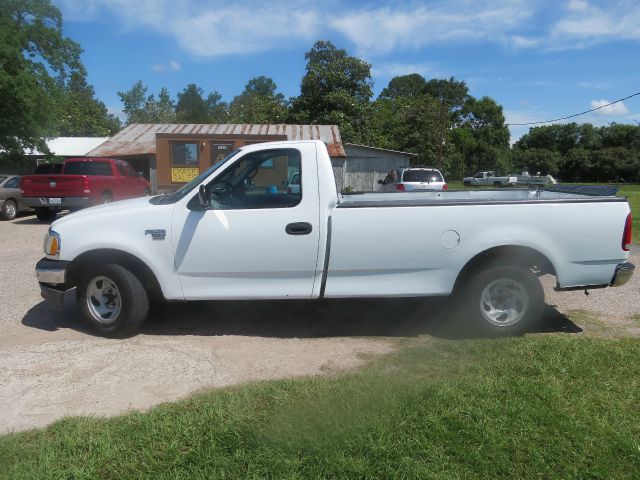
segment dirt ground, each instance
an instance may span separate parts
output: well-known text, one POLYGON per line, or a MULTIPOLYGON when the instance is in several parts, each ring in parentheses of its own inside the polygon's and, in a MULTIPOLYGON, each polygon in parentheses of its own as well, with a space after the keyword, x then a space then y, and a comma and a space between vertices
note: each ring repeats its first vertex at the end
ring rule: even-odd
MULTIPOLYGON (((126 340, 110 340, 93 336, 78 322, 73 296, 69 294, 63 311, 42 302, 33 269, 41 255, 42 239, 48 227, 31 216, 24 216, 10 222, 0 223, 0 433, 42 426, 62 417, 72 415, 113 415, 132 409, 143 409, 163 402, 176 400, 200 389, 230 385, 249 381, 331 373, 360 366, 372 356, 392 351, 396 338, 423 335, 450 335, 441 327, 446 324, 447 300, 375 300, 241 302, 197 302, 170 304, 153 313, 140 334, 126 340)), ((556 293, 550 278, 544 280, 548 306, 540 332, 565 332, 579 335, 591 331, 614 335, 640 335, 640 276, 636 275, 631 284, 619 289, 593 290, 588 298, 582 292, 556 293), (569 319, 575 311, 582 312, 583 324, 576 324, 569 319)), ((638 264, 640 253, 636 248, 632 255, 634 263, 638 264)))

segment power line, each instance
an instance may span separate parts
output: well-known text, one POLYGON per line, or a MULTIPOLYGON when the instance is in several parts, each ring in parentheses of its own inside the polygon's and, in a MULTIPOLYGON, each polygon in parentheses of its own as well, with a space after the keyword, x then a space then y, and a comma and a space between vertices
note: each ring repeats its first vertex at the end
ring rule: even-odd
POLYGON ((578 113, 571 115, 550 120, 522 123, 510 123, 504 124, 507 126, 520 126, 535 125, 555 122, 572 118, 576 117, 598 110, 615 104, 636 96, 640 95, 640 92, 636 92, 626 97, 619 99, 607 104, 578 113))

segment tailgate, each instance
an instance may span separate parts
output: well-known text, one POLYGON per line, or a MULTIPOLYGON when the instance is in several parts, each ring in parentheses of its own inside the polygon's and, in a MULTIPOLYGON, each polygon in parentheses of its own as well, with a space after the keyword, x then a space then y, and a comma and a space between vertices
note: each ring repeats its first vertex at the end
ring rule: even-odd
POLYGON ((58 197, 85 196, 85 185, 87 183, 84 175, 34 175, 22 177, 22 188, 24 197, 58 197))

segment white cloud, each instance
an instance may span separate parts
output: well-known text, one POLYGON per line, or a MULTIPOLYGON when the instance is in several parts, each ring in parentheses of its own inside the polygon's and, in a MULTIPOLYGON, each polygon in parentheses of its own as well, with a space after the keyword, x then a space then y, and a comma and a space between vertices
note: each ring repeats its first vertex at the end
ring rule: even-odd
MULTIPOLYGON (((479 2, 472 2, 461 0, 453 0, 448 2, 427 7, 421 6, 409 8, 385 7, 346 11, 338 17, 329 19, 329 25, 349 39, 363 52, 374 52, 381 55, 401 48, 415 48, 430 44, 458 42, 467 43, 483 40, 492 42, 496 41, 507 44, 511 42, 511 34, 533 13, 526 2, 520 0, 512 1, 487 0, 479 2)), ((524 36, 518 35, 518 40, 512 43, 522 43, 527 41, 524 36)))
POLYGON ((373 65, 372 70, 372 76, 379 78, 388 78, 416 73, 428 78, 437 76, 438 77, 448 76, 438 71, 436 64, 426 63, 399 63, 391 62, 389 63, 378 63, 373 65))
POLYGON ((640 5, 637 1, 621 0, 613 0, 605 2, 589 2, 585 0, 572 0, 567 5, 568 14, 561 18, 552 26, 548 42, 552 48, 583 48, 606 42, 620 40, 640 40, 640 5))
MULTIPOLYGON (((85 6, 74 0, 59 0, 64 7, 65 18, 76 18, 81 14, 85 20, 97 19, 105 12, 116 18, 124 30, 134 30, 143 27, 171 37, 186 52, 195 56, 208 58, 227 55, 261 52, 295 45, 296 41, 314 39, 319 35, 320 18, 313 6, 304 3, 266 2, 239 1, 230 6, 228 2, 188 0, 124 0, 88 0, 85 6)), ((165 67, 154 66, 160 71, 165 67)), ((169 64, 167 70, 174 70, 169 64)))
POLYGON ((623 102, 619 102, 612 105, 604 106, 611 102, 608 100, 603 99, 599 100, 595 100, 591 101, 591 109, 600 108, 595 113, 600 115, 611 116, 617 116, 629 114, 629 110, 623 102))
POLYGON ((154 64, 152 67, 153 70, 157 72, 178 71, 182 69, 181 64, 174 60, 170 60, 168 63, 158 64, 154 64))
POLYGON ((336 33, 354 43, 358 54, 372 57, 439 44, 498 44, 509 50, 583 48, 600 43, 619 40, 640 41, 640 3, 636 0, 567 0, 560 2, 549 0, 533 2, 526 0, 443 0, 400 2, 396 0, 355 6, 346 0, 330 0, 326 2, 314 2, 310 0, 275 0, 268 2, 253 0, 237 0, 232 4, 218 0, 86 0, 56 0, 63 10, 65 20, 86 21, 105 18, 125 30, 147 29, 169 37, 188 54, 204 58, 260 52, 297 46, 301 42, 309 43, 319 38, 332 38, 336 33))

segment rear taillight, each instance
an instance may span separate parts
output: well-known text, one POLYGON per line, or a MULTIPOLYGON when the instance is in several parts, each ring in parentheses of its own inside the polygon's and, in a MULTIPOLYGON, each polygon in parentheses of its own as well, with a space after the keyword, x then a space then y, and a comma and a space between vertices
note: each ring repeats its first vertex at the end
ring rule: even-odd
POLYGON ((622 249, 629 252, 632 241, 632 216, 630 212, 626 219, 622 239, 622 249))
POLYGON ((405 189, 404 184, 398 183, 400 184, 396 184, 396 191, 405 191, 405 189))
POLYGON ((445 183, 443 186, 442 190, 445 191, 443 190, 448 190, 448 185, 445 183))

